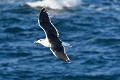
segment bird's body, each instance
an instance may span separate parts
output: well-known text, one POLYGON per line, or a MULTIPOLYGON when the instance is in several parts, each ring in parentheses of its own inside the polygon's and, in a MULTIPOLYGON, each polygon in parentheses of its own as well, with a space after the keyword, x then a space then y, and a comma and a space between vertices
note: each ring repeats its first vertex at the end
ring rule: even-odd
POLYGON ((59 35, 57 30, 53 24, 52 24, 50 20, 47 12, 45 8, 43 8, 40 13, 38 20, 38 23, 40 26, 44 31, 46 35, 46 38, 44 39, 42 39, 35 41, 35 43, 39 43, 46 47, 49 47, 53 54, 60 59, 67 62, 70 62, 70 60, 66 54, 64 48, 62 44, 62 42, 59 38, 59 35))
MULTIPOLYGON (((49 40, 45 38, 46 39, 41 39, 37 41, 37 43, 39 43, 46 47, 49 47, 50 49, 51 45, 49 42, 49 40)), ((36 43, 36 42, 35 42, 35 43, 36 43)))

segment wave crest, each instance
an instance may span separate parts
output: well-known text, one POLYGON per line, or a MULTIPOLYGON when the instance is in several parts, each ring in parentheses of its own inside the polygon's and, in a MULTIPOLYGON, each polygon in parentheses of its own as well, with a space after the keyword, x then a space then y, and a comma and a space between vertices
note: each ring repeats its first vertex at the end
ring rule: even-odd
POLYGON ((65 7, 69 8, 67 7, 74 7, 80 4, 81 2, 81 0, 45 0, 41 1, 29 2, 25 3, 30 6, 35 8, 38 7, 47 7, 53 9, 64 9, 65 7))

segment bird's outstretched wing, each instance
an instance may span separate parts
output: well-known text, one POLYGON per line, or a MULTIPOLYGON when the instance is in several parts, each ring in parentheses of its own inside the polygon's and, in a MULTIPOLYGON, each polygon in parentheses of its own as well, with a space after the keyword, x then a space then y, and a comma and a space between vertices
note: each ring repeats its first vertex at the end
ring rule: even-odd
POLYGON ((57 30, 53 24, 51 23, 47 10, 44 8, 43 7, 39 15, 38 22, 39 26, 43 29, 45 33, 47 38, 51 39, 53 38, 49 36, 58 37, 58 35, 59 35, 57 30))
POLYGON ((64 61, 69 62, 70 62, 70 60, 66 53, 65 54, 64 47, 62 45, 58 45, 56 46, 52 46, 50 49, 53 53, 55 56, 64 61))

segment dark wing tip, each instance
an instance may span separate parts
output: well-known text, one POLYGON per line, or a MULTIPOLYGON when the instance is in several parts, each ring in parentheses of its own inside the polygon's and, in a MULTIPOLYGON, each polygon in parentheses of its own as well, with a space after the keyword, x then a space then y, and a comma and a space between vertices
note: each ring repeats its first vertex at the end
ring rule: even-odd
POLYGON ((43 7, 40 12, 39 17, 40 18, 43 16, 48 15, 46 8, 43 7))
POLYGON ((65 61, 68 63, 72 63, 71 62, 69 59, 65 61))
POLYGON ((49 21, 49 16, 47 11, 46 8, 43 7, 40 12, 39 17, 39 21, 41 22, 45 22, 49 21))
POLYGON ((67 63, 71 63, 70 59, 68 57, 67 55, 67 59, 57 57, 63 61, 65 61, 67 63))
POLYGON ((41 14, 43 12, 47 12, 47 11, 45 7, 44 6, 41 10, 41 14))

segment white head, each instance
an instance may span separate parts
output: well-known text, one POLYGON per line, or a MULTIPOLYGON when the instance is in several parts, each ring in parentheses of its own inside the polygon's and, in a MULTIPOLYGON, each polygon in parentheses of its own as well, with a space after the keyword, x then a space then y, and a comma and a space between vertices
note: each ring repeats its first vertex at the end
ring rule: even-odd
POLYGON ((44 39, 40 39, 36 41, 35 40, 34 44, 39 44, 37 43, 41 44, 42 44, 42 43, 44 39))
POLYGON ((50 47, 50 44, 48 40, 46 39, 40 39, 34 42, 34 44, 38 44, 37 43, 41 44, 46 47, 50 47))

